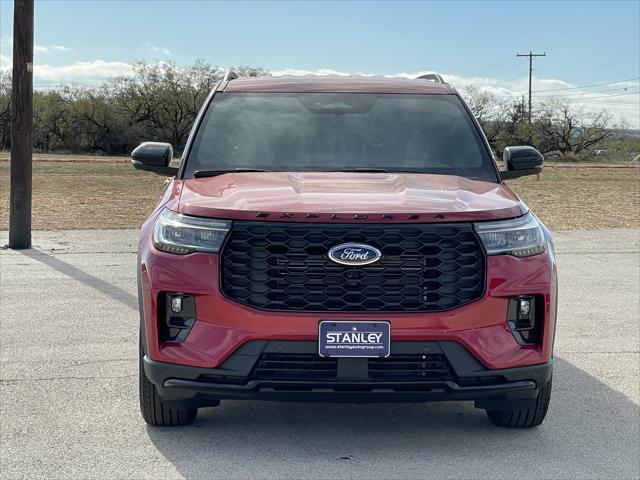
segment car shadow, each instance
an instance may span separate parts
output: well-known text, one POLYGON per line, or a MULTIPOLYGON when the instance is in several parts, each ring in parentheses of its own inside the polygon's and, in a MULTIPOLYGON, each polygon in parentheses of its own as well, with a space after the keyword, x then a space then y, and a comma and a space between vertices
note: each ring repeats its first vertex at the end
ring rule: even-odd
POLYGON ((88 286, 118 302, 134 310, 138 311, 138 301, 136 296, 100 278, 86 272, 71 264, 64 261, 57 257, 35 248, 20 250, 23 255, 39 262, 65 275, 70 278, 88 286))
POLYGON ((186 478, 488 478, 639 478, 640 468, 637 452, 640 441, 639 408, 630 399, 562 358, 556 358, 553 395, 549 413, 543 426, 528 430, 502 429, 490 424, 484 412, 475 408, 468 402, 413 404, 363 404, 289 403, 246 401, 225 401, 218 408, 202 409, 193 425, 179 428, 147 428, 148 435, 160 453, 186 478))

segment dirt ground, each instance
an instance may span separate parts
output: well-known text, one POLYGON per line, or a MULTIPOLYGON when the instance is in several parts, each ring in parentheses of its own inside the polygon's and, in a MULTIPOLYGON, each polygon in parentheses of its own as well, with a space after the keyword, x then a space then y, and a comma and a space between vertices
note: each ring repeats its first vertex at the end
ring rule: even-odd
POLYGON ((565 167, 546 166, 538 181, 535 176, 521 178, 507 182, 513 189, 551 230, 563 230, 613 228, 640 228, 640 168, 636 167, 615 168, 565 167))
MULTIPOLYGON (((138 228, 152 209, 161 194, 164 178, 153 174, 134 170, 127 158, 109 157, 88 157, 61 155, 35 155, 33 170, 33 228, 53 230, 70 229, 100 229, 138 228)), ((527 177, 508 182, 538 216, 553 230, 590 229, 619 227, 640 228, 640 167, 597 168, 574 166, 548 166, 539 178, 527 177)), ((8 229, 9 166, 7 153, 1 153, 0 161, 0 230, 8 229)))

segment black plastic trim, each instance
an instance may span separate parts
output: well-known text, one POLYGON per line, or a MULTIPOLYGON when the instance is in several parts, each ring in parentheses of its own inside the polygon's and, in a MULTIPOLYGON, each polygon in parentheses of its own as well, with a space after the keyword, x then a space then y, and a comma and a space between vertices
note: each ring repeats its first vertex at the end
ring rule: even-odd
POLYGON ((307 401, 359 402, 420 401, 482 400, 503 396, 508 393, 525 392, 532 398, 538 390, 534 381, 521 381, 496 385, 462 387, 453 382, 426 382, 418 386, 414 383, 398 383, 388 384, 380 383, 354 382, 335 384, 300 382, 289 382, 251 381, 244 385, 219 384, 178 379, 168 379, 163 386, 163 390, 184 390, 212 395, 216 404, 222 399, 249 399, 307 401))
POLYGON ((498 172, 503 180, 508 179, 512 179, 519 178, 524 176, 540 174, 543 170, 543 167, 538 167, 534 168, 519 170, 502 170, 498 172))
POLYGON ((138 170, 145 171, 149 171, 157 174, 163 176, 175 176, 178 172, 178 167, 164 166, 154 166, 148 165, 140 161, 132 159, 131 162, 133 167, 138 170))
POLYGON ((488 156, 493 167, 496 183, 501 183, 502 179, 496 159, 490 144, 481 126, 463 97, 462 97, 457 91, 453 94, 457 96, 470 118, 473 125, 474 126, 479 137, 480 142, 483 146, 488 156))
POLYGON ((183 179, 190 152, 194 141, 200 127, 203 119, 219 87, 222 83, 221 79, 209 93, 198 113, 194 121, 192 128, 186 141, 182 156, 182 160, 179 167, 176 176, 179 179, 183 179))
POLYGON ((140 347, 141 347, 143 353, 148 351, 147 344, 146 332, 146 328, 144 316, 144 299, 142 287, 141 274, 141 266, 140 251, 137 252, 136 273, 137 295, 138 302, 139 324, 140 347))
POLYGON ((525 403, 534 398, 539 387, 550 381, 553 367, 552 361, 542 364, 505 369, 489 369, 480 364, 462 345, 455 342, 392 342, 391 348, 392 354, 413 353, 444 353, 456 375, 455 380, 401 381, 341 380, 337 381, 279 380, 257 380, 251 378, 251 372, 262 353, 317 353, 317 343, 313 341, 269 341, 259 340, 245 343, 217 368, 194 367, 158 362, 144 356, 144 369, 149 380, 156 385, 160 394, 170 400, 186 402, 201 406, 212 405, 221 399, 250 399, 312 401, 348 401, 352 402, 399 401, 482 400, 482 405, 507 399, 522 399, 525 403), (480 382, 483 377, 489 377, 485 383, 480 382))

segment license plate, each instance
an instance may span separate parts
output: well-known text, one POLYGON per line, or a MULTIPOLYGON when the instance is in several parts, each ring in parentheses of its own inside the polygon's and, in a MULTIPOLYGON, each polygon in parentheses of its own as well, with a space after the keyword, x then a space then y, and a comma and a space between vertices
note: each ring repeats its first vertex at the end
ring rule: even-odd
POLYGON ((319 355, 323 357, 387 357, 390 353, 390 323, 385 321, 371 322, 321 321, 319 325, 319 355))

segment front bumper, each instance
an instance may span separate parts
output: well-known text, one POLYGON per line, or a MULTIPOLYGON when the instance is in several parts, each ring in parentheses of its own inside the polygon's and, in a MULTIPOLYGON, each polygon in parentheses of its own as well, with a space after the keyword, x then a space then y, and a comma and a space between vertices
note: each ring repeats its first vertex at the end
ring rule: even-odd
POLYGON ((462 346, 480 366, 489 370, 502 370, 547 364, 552 356, 556 316, 556 267, 552 245, 549 240, 547 250, 542 254, 524 258, 518 258, 506 255, 490 256, 486 259, 486 287, 483 297, 473 302, 447 311, 437 312, 332 312, 318 313, 289 311, 285 312, 260 310, 243 305, 227 298, 219 288, 220 257, 214 254, 198 253, 182 256, 159 252, 151 243, 153 217, 143 226, 139 252, 139 296, 141 311, 141 326, 145 351, 149 359, 160 364, 209 369, 222 368, 233 355, 251 342, 281 340, 313 343, 317 347, 319 323, 324 320, 343 321, 388 321, 391 325, 391 342, 451 342, 462 346), (181 343, 167 343, 159 341, 158 322, 158 298, 165 292, 181 292, 195 297, 197 318, 187 337, 181 343), (537 345, 525 345, 518 343, 506 322, 509 299, 523 295, 536 295, 543 299, 542 339, 537 345))
POLYGON ((289 378, 270 379, 256 378, 256 366, 264 354, 317 355, 317 344, 309 341, 251 341, 242 346, 217 368, 192 367, 155 361, 145 355, 143 363, 145 374, 157 388, 164 401, 199 407, 214 405, 222 399, 244 399, 345 402, 359 402, 473 400, 479 408, 498 409, 509 401, 509 409, 519 402, 525 409, 536 397, 539 387, 550 381, 552 370, 552 362, 524 367, 494 370, 485 368, 461 345, 455 342, 391 342, 391 357, 397 354, 420 354, 424 352, 445 356, 451 373, 445 378, 420 381, 380 380, 371 377, 366 365, 367 359, 339 358, 336 378, 320 380, 289 378))
POLYGON ((319 313, 262 311, 239 304, 227 298, 220 292, 218 282, 219 260, 217 255, 197 253, 181 257, 156 251, 143 240, 140 251, 140 297, 142 310, 145 350, 151 359, 160 362, 208 368, 218 367, 235 351, 247 342, 258 340, 280 340, 317 341, 319 323, 323 320, 367 321, 382 320, 390 322, 392 341, 453 341, 461 344, 487 369, 502 369, 547 363, 551 357, 555 324, 555 287, 556 277, 554 259, 547 253, 523 259, 506 256, 494 256, 487 259, 487 288, 484 296, 477 301, 449 311, 428 313, 336 312, 319 313), (164 292, 182 292, 195 296, 197 320, 185 340, 180 343, 164 343, 158 340, 158 297, 164 292), (506 321, 509 299, 521 295, 540 295, 543 299, 543 333, 541 343, 534 345, 522 345, 517 342, 506 321))

